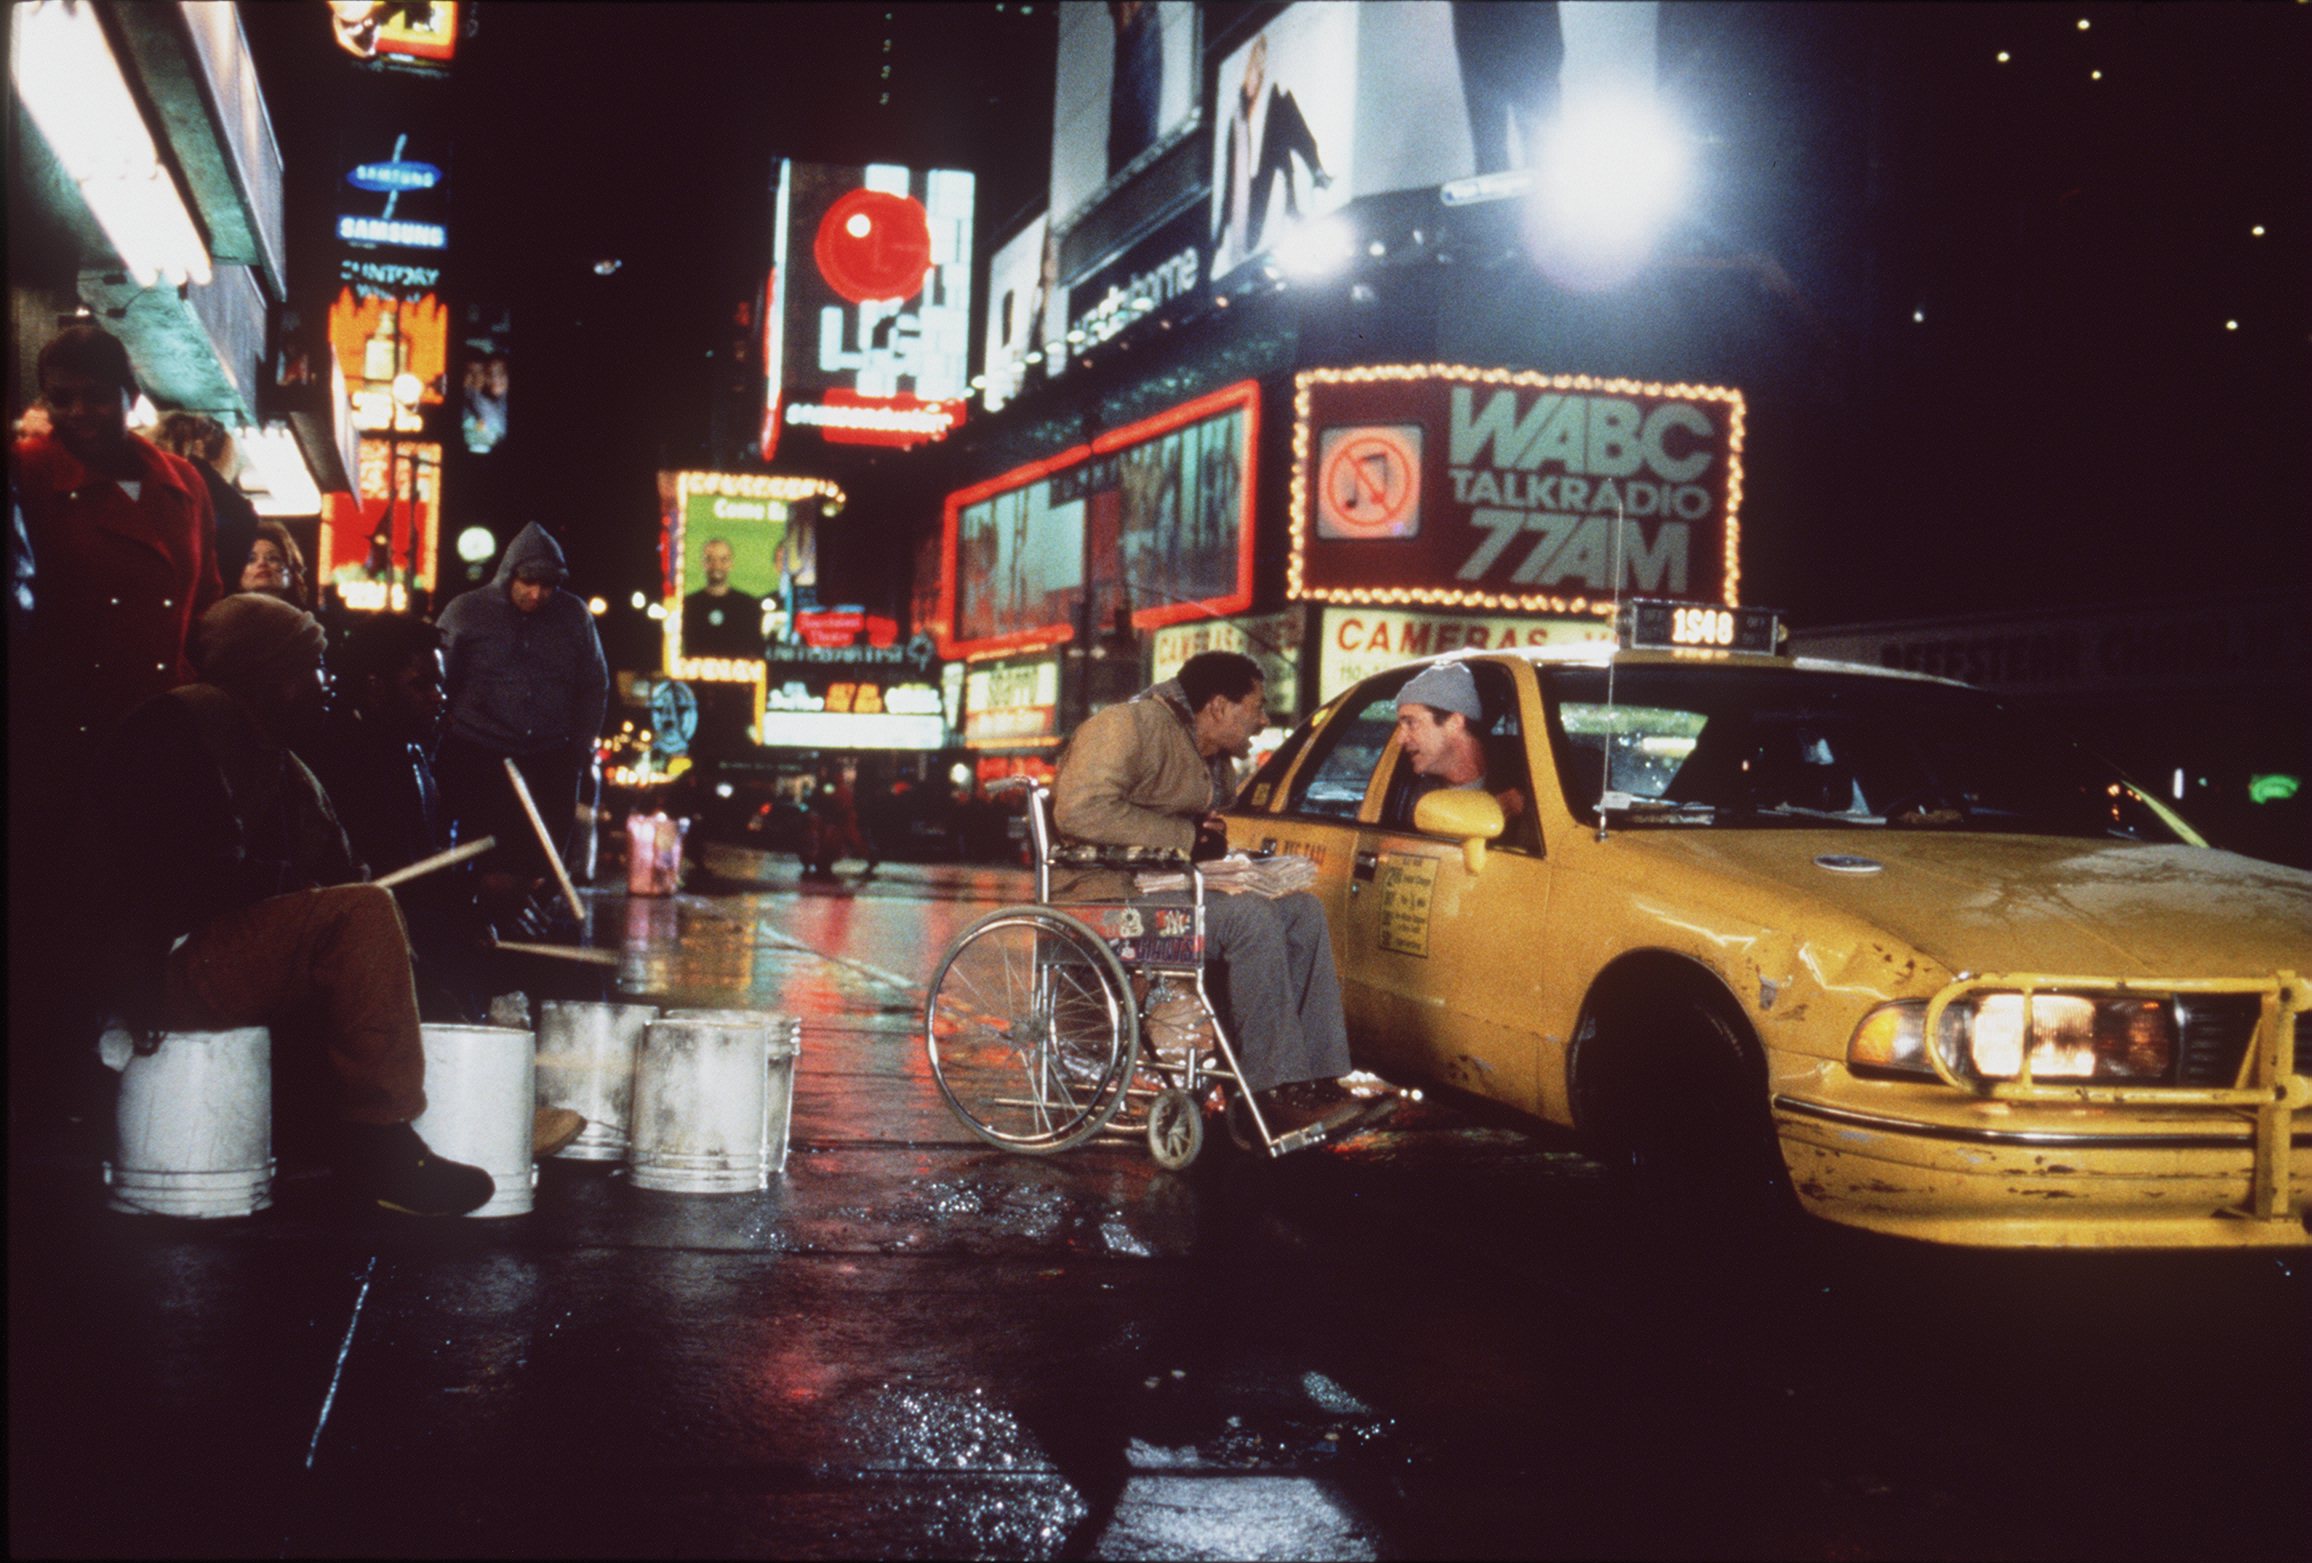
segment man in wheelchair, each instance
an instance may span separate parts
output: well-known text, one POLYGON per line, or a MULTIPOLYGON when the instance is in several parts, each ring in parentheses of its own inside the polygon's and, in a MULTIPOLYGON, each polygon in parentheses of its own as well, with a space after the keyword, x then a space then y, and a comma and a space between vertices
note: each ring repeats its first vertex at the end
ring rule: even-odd
MULTIPOLYGON (((1062 759, 1053 790, 1054 824, 1065 842, 1100 846, 1167 849, 1204 862, 1226 853, 1225 831, 1219 812, 1234 796, 1234 762, 1248 754, 1252 737, 1266 725, 1265 681, 1258 663, 1241 654, 1214 651, 1189 658, 1176 677, 1098 713, 1077 731, 1062 759)), ((1259 1093, 1261 1113, 1277 1136, 1320 1125, 1334 1139, 1379 1111, 1352 1098, 1338 1081, 1351 1068, 1338 981, 1322 904, 1306 891, 1272 899, 1251 893, 1214 895, 1207 901, 1207 947, 1222 967, 1222 998, 1246 1088, 1259 1093)), ((1054 881, 1053 895, 1121 900, 1134 894, 1128 874, 1092 868, 1054 881)))

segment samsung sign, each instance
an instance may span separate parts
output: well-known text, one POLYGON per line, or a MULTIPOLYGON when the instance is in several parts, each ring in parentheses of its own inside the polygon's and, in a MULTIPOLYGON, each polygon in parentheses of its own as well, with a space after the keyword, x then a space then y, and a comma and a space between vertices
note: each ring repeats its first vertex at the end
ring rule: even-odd
POLYGON ((434 165, 417 161, 386 161, 361 164, 347 174, 347 182, 361 189, 388 193, 432 189, 441 183, 442 171, 434 165))
POLYGON ((371 245, 393 245, 440 250, 446 247, 446 230, 442 224, 378 217, 340 215, 337 224, 337 238, 348 243, 371 245))

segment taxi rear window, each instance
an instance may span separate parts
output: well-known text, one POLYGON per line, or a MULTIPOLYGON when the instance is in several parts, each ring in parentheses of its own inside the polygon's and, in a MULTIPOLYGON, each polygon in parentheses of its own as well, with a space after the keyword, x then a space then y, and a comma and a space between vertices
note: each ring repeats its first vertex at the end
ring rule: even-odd
POLYGON ((1608 671, 1598 667, 1549 669, 1544 679, 1551 738, 1568 804, 1584 819, 1604 810, 1621 824, 1728 828, 1825 827, 1991 831, 2166 842, 2184 840, 2118 771, 2053 731, 2043 719, 2009 708, 1980 690, 1865 676, 1717 663, 1689 665, 1629 664, 1608 671))

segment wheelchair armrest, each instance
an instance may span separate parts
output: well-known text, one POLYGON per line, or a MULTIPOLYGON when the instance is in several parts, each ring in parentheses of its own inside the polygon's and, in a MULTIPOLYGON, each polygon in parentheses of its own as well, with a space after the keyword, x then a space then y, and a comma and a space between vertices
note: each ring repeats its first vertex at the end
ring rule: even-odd
POLYGON ((1105 846, 1082 844, 1071 844, 1054 848, 1050 861, 1056 865, 1138 869, 1187 866, 1190 861, 1187 854, 1172 849, 1131 846, 1105 846))

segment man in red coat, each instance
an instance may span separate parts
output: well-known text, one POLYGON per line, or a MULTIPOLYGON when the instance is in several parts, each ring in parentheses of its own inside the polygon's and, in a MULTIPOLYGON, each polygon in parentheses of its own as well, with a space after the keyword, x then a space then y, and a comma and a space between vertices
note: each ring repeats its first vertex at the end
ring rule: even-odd
POLYGON ((213 550, 214 520, 206 483, 188 462, 158 449, 126 427, 137 388, 124 345, 95 325, 75 325, 59 333, 39 353, 37 380, 54 432, 25 439, 16 448, 18 493, 38 573, 30 655, 40 672, 32 716, 75 753, 51 758, 79 760, 98 737, 143 700, 194 679, 185 651, 191 626, 222 590, 213 550))
MULTIPOLYGON (((85 986, 77 926, 93 908, 80 908, 79 787, 109 730, 143 701, 194 679, 186 648, 192 623, 221 593, 209 492, 195 468, 130 432, 126 422, 137 388, 123 343, 92 323, 61 330, 39 353, 36 376, 52 430, 18 441, 13 478, 34 565, 34 602, 11 682, 10 739, 11 1063, 21 1066, 30 1046, 71 1058, 92 1036, 102 997, 85 986)), ((28 1083, 20 1066, 10 1071, 15 1084, 28 1083)))

